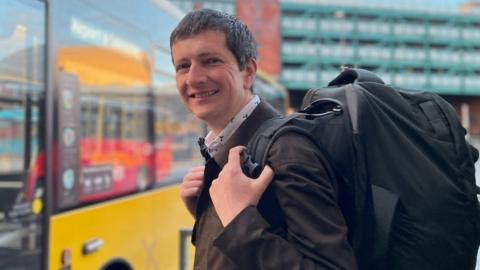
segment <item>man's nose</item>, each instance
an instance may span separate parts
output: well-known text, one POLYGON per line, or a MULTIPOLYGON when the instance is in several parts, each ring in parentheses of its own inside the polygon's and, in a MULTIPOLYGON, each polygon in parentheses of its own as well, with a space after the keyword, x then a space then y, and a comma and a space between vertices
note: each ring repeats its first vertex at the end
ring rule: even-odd
POLYGON ((187 78, 187 84, 192 85, 203 83, 206 81, 206 74, 205 70, 201 65, 197 64, 191 64, 189 70, 187 78))

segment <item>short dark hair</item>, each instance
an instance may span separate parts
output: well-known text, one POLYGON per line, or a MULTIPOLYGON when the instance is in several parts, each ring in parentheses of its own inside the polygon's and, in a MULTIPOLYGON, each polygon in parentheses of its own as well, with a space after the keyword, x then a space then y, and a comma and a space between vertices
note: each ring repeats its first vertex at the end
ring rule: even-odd
POLYGON ((251 32, 244 23, 243 23, 234 16, 220 11, 209 9, 202 9, 189 12, 179 23, 170 36, 170 50, 176 41, 189 38, 200 33, 210 30, 219 31, 225 34, 227 48, 233 53, 238 63, 240 70, 244 70, 248 62, 252 59, 257 59, 257 44, 251 32))

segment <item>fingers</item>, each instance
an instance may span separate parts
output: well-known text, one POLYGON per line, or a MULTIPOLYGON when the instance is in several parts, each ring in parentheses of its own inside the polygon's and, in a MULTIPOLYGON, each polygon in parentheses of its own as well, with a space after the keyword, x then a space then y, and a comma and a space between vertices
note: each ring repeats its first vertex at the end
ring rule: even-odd
POLYGON ((192 174, 201 174, 203 175, 205 167, 206 166, 196 166, 198 167, 194 167, 190 168, 188 172, 187 171, 187 175, 192 174))
POLYGON ((271 168, 270 166, 266 165, 265 166, 259 177, 254 181, 254 185, 256 186, 256 190, 261 194, 262 194, 271 182, 274 176, 274 172, 271 168))
MULTIPOLYGON (((265 166, 261 174, 257 179, 253 180, 240 172, 236 173, 231 173, 219 174, 219 177, 212 182, 209 191, 212 202, 223 226, 227 226, 242 210, 251 205, 256 207, 265 190, 272 180, 274 175, 273 171, 269 166, 265 166)), ((241 147, 230 152, 230 155, 237 156, 241 147)), ((231 171, 236 169, 233 167, 224 168, 224 170, 231 171)), ((235 162, 235 158, 234 160, 229 160, 229 162, 235 162)))
POLYGON ((204 184, 204 166, 199 166, 190 169, 184 177, 181 184, 180 189, 180 196, 186 207, 189 212, 195 217, 195 211, 197 203, 198 198, 202 191, 204 184))
POLYGON ((182 187, 181 185, 182 190, 187 190, 185 191, 200 189, 203 187, 203 181, 201 180, 193 180, 188 182, 182 183, 182 187))
POLYGON ((265 182, 270 183, 274 176, 274 172, 269 165, 265 165, 265 166, 262 171, 260 175, 257 179, 257 180, 261 180, 256 182, 265 182))
POLYGON ((183 183, 180 192, 180 196, 184 201, 195 198, 199 197, 203 188, 203 183, 199 183, 198 182, 194 183, 191 183, 183 185, 183 183))
POLYGON ((229 164, 238 164, 239 167, 241 162, 240 159, 240 153, 247 147, 243 146, 237 146, 232 148, 231 148, 229 152, 228 161, 229 164))
POLYGON ((204 166, 198 166, 200 167, 195 167, 190 169, 184 177, 182 183, 186 183, 192 181, 199 181, 197 180, 203 181, 204 173, 204 166))
POLYGON ((182 182, 184 183, 192 181, 196 181, 198 180, 203 181, 203 177, 204 175, 203 171, 199 172, 191 172, 185 175, 182 182))
POLYGON ((198 166, 200 167, 195 167, 190 169, 184 177, 181 186, 181 191, 180 196, 181 194, 182 199, 186 200, 190 198, 191 197, 197 197, 199 196, 204 184, 204 166, 198 166))
POLYGON ((203 166, 198 166, 190 168, 190 171, 204 171, 205 167, 206 166, 201 165, 203 166))

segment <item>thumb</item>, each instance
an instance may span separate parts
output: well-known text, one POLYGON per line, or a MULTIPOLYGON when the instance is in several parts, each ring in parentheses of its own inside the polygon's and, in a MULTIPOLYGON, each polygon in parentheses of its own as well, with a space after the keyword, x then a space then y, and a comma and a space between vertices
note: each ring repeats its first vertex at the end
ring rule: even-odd
POLYGON ((262 194, 271 182, 274 176, 274 173, 270 166, 266 165, 265 166, 260 175, 254 182, 258 189, 262 194))

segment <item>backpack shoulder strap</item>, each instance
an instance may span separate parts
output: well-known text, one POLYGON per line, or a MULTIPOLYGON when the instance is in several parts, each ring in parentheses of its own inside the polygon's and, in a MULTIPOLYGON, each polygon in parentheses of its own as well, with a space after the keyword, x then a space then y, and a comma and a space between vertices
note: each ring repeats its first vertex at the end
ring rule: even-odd
POLYGON ((270 143, 273 136, 279 129, 292 119, 296 117, 296 114, 293 114, 286 117, 279 117, 270 119, 263 123, 259 129, 255 132, 253 136, 249 141, 247 148, 248 151, 251 156, 253 161, 259 164, 262 169, 266 162, 264 156, 267 156, 270 147, 270 143))
POLYGON ((274 118, 268 120, 262 124, 260 128, 256 131, 254 135, 250 140, 247 146, 247 149, 252 158, 253 161, 257 163, 262 169, 266 164, 267 160, 269 151, 274 142, 282 135, 288 132, 293 132, 304 135, 309 138, 314 142, 315 142, 311 135, 304 129, 295 125, 287 125, 291 120, 296 118, 300 116, 307 116, 310 115, 302 112, 298 112, 284 117, 274 118))

